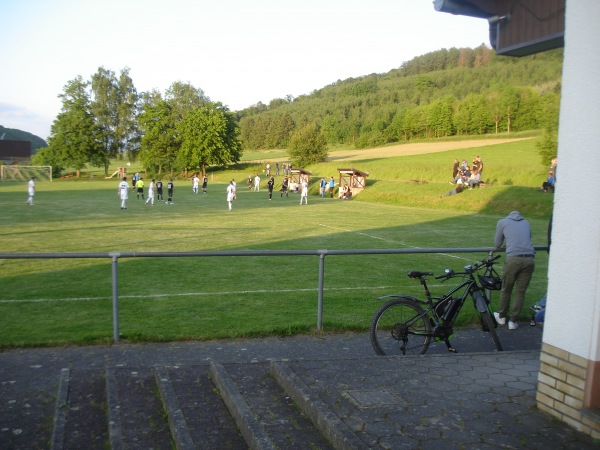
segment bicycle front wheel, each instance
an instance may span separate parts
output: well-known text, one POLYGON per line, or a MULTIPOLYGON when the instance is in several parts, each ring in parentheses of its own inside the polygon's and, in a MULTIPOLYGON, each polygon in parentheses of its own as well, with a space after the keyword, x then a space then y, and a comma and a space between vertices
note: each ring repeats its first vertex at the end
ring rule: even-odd
POLYGON ((480 314, 484 324, 492 338, 496 347, 497 351, 504 351, 495 329, 496 325, 495 321, 490 314, 489 309, 480 314))
POLYGON ((426 353, 431 342, 431 324, 428 316, 420 305, 410 299, 400 298, 386 303, 377 311, 372 320, 370 328, 370 337, 373 348, 378 355, 417 355, 426 353))

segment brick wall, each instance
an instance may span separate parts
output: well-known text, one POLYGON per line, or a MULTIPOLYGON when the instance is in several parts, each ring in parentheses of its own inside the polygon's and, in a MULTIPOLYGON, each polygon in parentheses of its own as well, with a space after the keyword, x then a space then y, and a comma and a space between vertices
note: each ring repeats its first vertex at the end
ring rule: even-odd
POLYGON ((590 435, 595 439, 600 439, 600 414, 586 408, 584 404, 586 393, 586 380, 589 384, 594 380, 587 380, 589 361, 583 358, 543 342, 540 358, 541 363, 538 378, 538 385, 536 397, 538 408, 554 416, 578 430, 590 435))

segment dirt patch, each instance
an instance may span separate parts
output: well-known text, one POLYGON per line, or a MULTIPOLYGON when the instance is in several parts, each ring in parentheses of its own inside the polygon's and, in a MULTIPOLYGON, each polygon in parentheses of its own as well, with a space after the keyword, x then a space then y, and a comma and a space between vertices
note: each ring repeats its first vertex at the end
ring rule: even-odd
POLYGON ((448 151, 453 150, 474 148, 487 146, 522 140, 531 138, 521 138, 517 139, 489 139, 475 140, 455 141, 424 143, 401 144, 379 148, 347 150, 332 152, 329 156, 329 160, 357 160, 377 158, 382 158, 422 154, 448 151))
MULTIPOLYGON (((488 139, 440 142, 418 143, 398 144, 385 147, 366 149, 343 150, 330 152, 328 159, 330 161, 358 160, 393 157, 431 153, 462 149, 468 149, 500 144, 508 142, 514 142, 532 138, 523 138, 505 139, 488 139)), ((286 161, 290 158, 283 157, 281 158, 269 158, 271 162, 286 161)))

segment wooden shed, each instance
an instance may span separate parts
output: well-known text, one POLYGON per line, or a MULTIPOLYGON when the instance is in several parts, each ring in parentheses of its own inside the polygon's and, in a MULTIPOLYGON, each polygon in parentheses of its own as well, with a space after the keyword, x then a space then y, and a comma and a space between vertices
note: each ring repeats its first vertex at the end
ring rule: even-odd
POLYGON ((309 183, 310 177, 312 174, 312 172, 303 169, 295 168, 290 169, 289 182, 289 186, 290 192, 297 192, 299 188, 302 181, 303 180, 309 183))
POLYGON ((361 191, 366 188, 366 179, 370 173, 365 172, 352 168, 338 168, 339 174, 339 182, 338 197, 341 198, 345 195, 346 188, 350 188, 353 197, 361 191))

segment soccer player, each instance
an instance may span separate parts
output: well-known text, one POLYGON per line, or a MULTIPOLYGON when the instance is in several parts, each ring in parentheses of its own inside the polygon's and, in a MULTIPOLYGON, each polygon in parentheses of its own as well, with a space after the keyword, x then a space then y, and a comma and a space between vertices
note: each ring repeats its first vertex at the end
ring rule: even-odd
POLYGON ((274 178, 272 175, 269 179, 268 184, 267 182, 269 196, 269 200, 272 200, 272 196, 275 183, 274 178))
POLYGON ((155 195, 154 190, 155 192, 155 181, 153 178, 149 185, 148 190, 148 197, 145 203, 146 204, 148 204, 149 201, 151 204, 151 206, 154 206, 154 201, 155 195))
POLYGON ((206 175, 204 175, 203 179, 202 188, 203 194, 207 194, 207 187, 208 179, 206 175))
POLYGON ((35 178, 33 175, 28 183, 28 195, 29 195, 28 199, 26 203, 29 205, 33 205, 33 198, 35 194, 35 184, 34 180, 35 178))
POLYGON ((258 192, 260 189, 260 178, 258 174, 257 173, 254 179, 254 192, 258 192))
POLYGON ((304 198, 305 205, 306 203, 307 205, 308 185, 307 181, 303 178, 301 182, 301 191, 300 204, 301 206, 304 198))
POLYGON ((157 200, 163 200, 163 184, 160 178, 159 178, 156 183, 156 186, 157 200))
POLYGON ((128 199, 129 185, 127 182, 127 177, 123 177, 122 181, 119 183, 118 190, 118 196, 121 200, 121 209, 127 209, 126 206, 126 200, 128 199))
POLYGON ((142 199, 144 199, 144 183, 142 178, 140 177, 136 182, 135 187, 136 185, 137 195, 137 199, 139 199, 141 194, 142 199))
POLYGON ((169 182, 167 184, 168 198, 166 202, 168 204, 173 204, 174 184, 172 177, 169 182))
POLYGON ((197 195, 199 190, 199 179, 196 173, 194 175, 192 178, 192 187, 193 193, 197 195))
POLYGON ((227 195, 228 210, 231 211, 232 209, 232 203, 234 199, 235 193, 234 181, 232 179, 226 189, 227 195))

